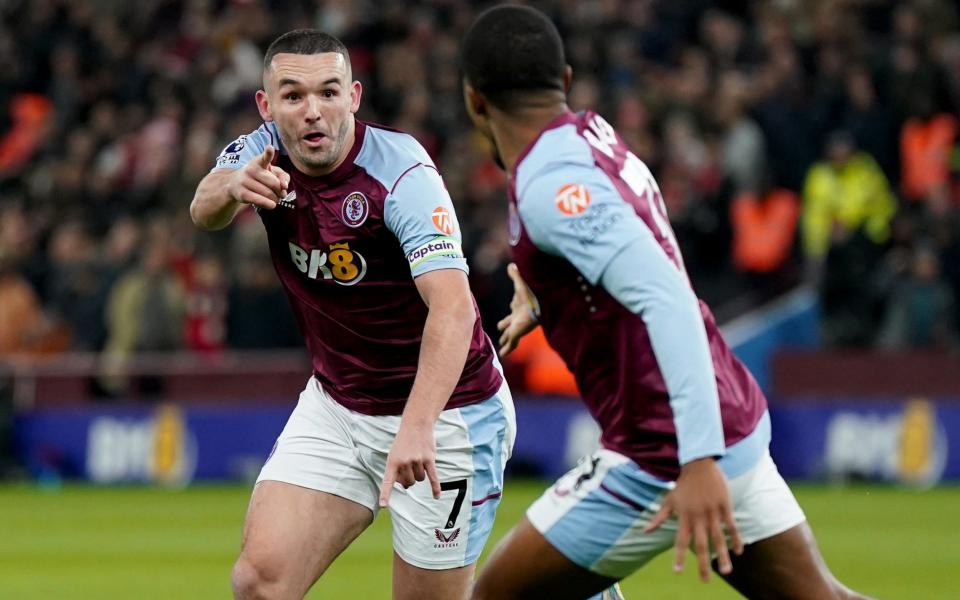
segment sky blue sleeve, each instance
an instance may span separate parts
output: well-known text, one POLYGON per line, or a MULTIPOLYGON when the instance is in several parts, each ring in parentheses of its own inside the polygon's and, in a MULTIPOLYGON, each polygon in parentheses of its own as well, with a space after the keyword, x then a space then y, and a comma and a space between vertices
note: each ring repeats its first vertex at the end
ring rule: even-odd
POLYGON ((565 258, 592 283, 596 284, 609 261, 625 246, 648 230, 632 207, 623 200, 605 174, 592 166, 569 163, 552 164, 535 175, 519 194, 518 209, 524 226, 531 240, 539 248, 545 252, 565 258), (573 194, 563 192, 571 190, 569 186, 580 186, 573 194))
POLYGON ((400 241, 413 277, 435 270, 453 268, 468 272, 468 267, 461 246, 461 234, 452 202, 441 177, 434 167, 420 164, 405 172, 385 200, 384 221, 387 227, 400 241))
POLYGON ((714 368, 699 303, 683 272, 669 258, 648 230, 613 256, 602 273, 601 284, 619 302, 642 318, 647 328, 656 359, 667 386, 679 447, 679 461, 682 465, 699 458, 724 455, 725 444, 714 368))
POLYGON ((265 124, 250 134, 242 135, 226 146, 217 158, 213 171, 224 169, 238 169, 255 157, 263 152, 268 144, 273 144, 277 150, 279 145, 275 138, 275 132, 272 127, 265 124))

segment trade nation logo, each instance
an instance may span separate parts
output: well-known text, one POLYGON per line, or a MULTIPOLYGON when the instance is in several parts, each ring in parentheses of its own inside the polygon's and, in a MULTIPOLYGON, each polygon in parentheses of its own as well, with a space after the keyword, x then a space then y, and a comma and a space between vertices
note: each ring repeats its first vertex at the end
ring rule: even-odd
POLYGON ((581 184, 566 184, 558 190, 555 200, 557 208, 564 214, 570 216, 575 216, 584 212, 592 201, 589 192, 585 186, 581 184))
POLYGON ((434 209, 432 215, 432 219, 433 223, 438 230, 446 235, 452 235, 454 232, 454 226, 453 221, 448 210, 442 206, 434 209))

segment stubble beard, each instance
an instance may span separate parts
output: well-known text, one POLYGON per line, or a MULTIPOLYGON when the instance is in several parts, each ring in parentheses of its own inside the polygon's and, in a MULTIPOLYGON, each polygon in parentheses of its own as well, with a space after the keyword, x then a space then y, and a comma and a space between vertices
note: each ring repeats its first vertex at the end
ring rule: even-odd
POLYGON ((281 139, 287 152, 294 155, 303 166, 311 170, 325 170, 335 165, 340 157, 346 139, 349 123, 346 118, 336 133, 336 138, 331 138, 332 144, 328 151, 312 152, 303 145, 303 141, 298 135, 286 133, 282 128, 278 127, 281 139))
POLYGON ((312 152, 302 150, 300 145, 297 146, 300 161, 309 168, 314 169, 327 169, 333 167, 340 159, 347 135, 347 130, 349 125, 348 120, 345 119, 336 133, 336 137, 331 139, 331 145, 328 151, 312 152))

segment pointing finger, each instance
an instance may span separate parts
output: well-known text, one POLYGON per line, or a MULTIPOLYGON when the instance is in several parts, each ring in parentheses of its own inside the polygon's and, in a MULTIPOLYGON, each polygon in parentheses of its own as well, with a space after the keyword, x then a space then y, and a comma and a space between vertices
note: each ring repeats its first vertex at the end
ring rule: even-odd
POLYGON ((440 484, 434 461, 430 460, 426 464, 427 475, 431 485, 432 493, 434 499, 439 499, 441 492, 441 484, 440 484))
POLYGON ((389 499, 395 480, 395 474, 396 470, 390 465, 387 466, 380 490, 379 504, 381 508, 387 507, 389 499))
POLYGON ((268 144, 259 158, 260 165, 265 169, 269 167, 271 164, 275 155, 275 150, 272 144, 268 144))

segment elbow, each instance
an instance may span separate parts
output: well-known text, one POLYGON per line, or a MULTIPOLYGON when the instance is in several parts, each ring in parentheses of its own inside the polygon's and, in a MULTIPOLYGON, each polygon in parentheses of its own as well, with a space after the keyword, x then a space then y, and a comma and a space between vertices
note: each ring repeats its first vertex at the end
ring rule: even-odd
POLYGON ((198 203, 196 198, 190 203, 189 211, 191 219, 195 226, 201 229, 206 229, 205 224, 200 214, 198 207, 198 203))
POLYGON ((472 331, 478 320, 478 314, 471 297, 467 299, 467 301, 459 303, 457 310, 457 318, 459 322, 465 330, 472 331))
POLYGON ((189 211, 191 219, 198 228, 205 231, 214 231, 222 229, 227 225, 224 224, 219 224, 212 222, 208 214, 203 211, 200 203, 196 197, 191 203, 189 211))
POLYGON ((459 331, 472 331, 478 319, 478 315, 471 296, 469 295, 463 298, 458 298, 455 302, 451 302, 446 308, 445 312, 447 312, 451 321, 455 324, 455 328, 459 331))

